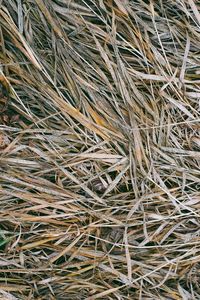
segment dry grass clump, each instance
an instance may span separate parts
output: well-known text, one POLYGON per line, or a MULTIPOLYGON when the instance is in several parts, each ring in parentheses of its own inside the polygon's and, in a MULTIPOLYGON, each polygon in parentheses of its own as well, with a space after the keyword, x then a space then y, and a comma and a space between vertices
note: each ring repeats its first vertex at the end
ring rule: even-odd
POLYGON ((198 1, 192 0, 50 0, 0 0, 0 218, 0 297, 7 300, 26 299, 50 300, 83 299, 91 300, 102 299, 180 300, 200 299, 200 101, 200 6, 198 1))

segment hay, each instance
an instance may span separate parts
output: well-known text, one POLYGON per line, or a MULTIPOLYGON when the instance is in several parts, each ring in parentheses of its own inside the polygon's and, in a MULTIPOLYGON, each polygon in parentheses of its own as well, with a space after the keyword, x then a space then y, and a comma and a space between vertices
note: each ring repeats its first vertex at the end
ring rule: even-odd
POLYGON ((0 7, 0 235, 0 292, 2 299, 61 299, 128 299, 157 300, 200 299, 199 277, 200 265, 200 150, 200 87, 200 6, 196 0, 134 0, 0 0, 0 7))

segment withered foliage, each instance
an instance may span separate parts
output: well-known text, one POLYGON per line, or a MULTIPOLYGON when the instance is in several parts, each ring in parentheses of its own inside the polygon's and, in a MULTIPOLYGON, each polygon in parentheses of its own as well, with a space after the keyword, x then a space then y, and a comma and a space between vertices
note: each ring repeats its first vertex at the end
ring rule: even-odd
POLYGON ((189 0, 0 0, 0 298, 8 300, 73 300, 77 299, 158 300, 200 299, 200 87, 200 1, 189 0))

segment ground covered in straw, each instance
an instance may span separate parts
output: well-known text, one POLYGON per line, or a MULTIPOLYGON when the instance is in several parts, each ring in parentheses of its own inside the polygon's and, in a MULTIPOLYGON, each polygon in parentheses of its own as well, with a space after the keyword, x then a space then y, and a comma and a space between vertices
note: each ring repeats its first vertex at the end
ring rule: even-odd
POLYGON ((0 0, 0 7, 0 299, 13 300, 58 300, 77 299, 158 300, 200 299, 200 124, 200 1, 189 0, 0 0))

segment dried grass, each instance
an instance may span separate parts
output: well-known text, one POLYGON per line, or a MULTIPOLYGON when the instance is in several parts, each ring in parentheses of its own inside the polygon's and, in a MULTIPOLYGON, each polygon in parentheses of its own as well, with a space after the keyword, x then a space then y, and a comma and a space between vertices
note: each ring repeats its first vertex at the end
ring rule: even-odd
POLYGON ((179 300, 200 299, 200 150, 200 70, 200 6, 198 1, 192 0, 134 0, 0 0, 0 11, 0 197, 0 299, 48 299, 82 299, 179 300))

